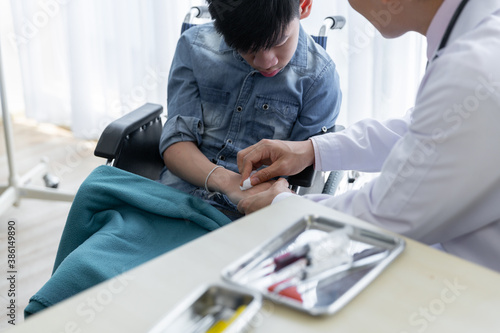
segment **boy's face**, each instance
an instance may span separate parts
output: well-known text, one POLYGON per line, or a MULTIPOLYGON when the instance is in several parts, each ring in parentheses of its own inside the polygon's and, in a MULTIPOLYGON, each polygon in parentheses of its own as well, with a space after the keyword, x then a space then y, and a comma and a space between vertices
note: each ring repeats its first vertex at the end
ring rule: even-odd
POLYGON ((272 77, 278 74, 289 62, 292 58, 297 48, 299 34, 300 28, 299 19, 296 18, 290 22, 285 32, 276 45, 269 49, 255 52, 244 53, 240 52, 240 55, 246 60, 248 64, 261 73, 264 77, 272 77))

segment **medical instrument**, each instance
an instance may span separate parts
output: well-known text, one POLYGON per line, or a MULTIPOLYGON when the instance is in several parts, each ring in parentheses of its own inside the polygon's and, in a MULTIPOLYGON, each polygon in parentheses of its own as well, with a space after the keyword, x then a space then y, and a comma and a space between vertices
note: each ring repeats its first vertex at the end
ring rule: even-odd
POLYGON ((389 254, 387 250, 376 249, 368 255, 344 264, 329 268, 324 267, 307 267, 303 269, 297 274, 281 282, 268 287, 268 291, 290 297, 302 302, 300 295, 311 289, 311 285, 316 286, 319 281, 332 279, 343 273, 346 273, 351 270, 366 267, 377 263, 383 259, 389 254), (289 288, 294 288, 294 293, 282 293, 289 288), (303 285, 307 288, 299 293, 296 289, 303 285))
POLYGON ((314 315, 333 314, 339 310, 373 281, 404 249, 406 243, 400 237, 380 231, 369 230, 337 221, 325 216, 308 215, 298 219, 296 223, 225 268, 222 272, 223 278, 235 285, 245 287, 260 293, 272 301, 314 315))
POLYGON ((150 329, 148 333, 184 332, 189 333, 217 333, 221 332, 228 333, 234 333, 244 331, 262 306, 262 298, 260 294, 243 287, 235 287, 230 285, 217 283, 203 286, 200 287, 189 295, 170 312, 150 329))
POLYGON ((308 236, 309 239, 299 237, 283 251, 276 255, 262 262, 258 267, 254 268, 255 274, 249 274, 247 277, 249 283, 278 272, 292 264, 299 262, 300 265, 318 268, 320 266, 333 266, 347 263, 352 261, 352 258, 343 251, 349 241, 348 234, 353 231, 347 227, 342 229, 337 230, 327 233, 316 233, 311 237, 308 233, 301 236, 308 236))

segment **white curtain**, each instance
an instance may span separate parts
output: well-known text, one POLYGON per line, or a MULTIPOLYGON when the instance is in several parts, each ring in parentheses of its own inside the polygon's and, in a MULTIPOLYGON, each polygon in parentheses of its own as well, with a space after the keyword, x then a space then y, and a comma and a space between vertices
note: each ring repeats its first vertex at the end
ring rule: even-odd
POLYGON ((165 105, 168 70, 184 16, 191 5, 191 1, 153 0, 10 0, 14 28, 7 33, 8 47, 17 47, 23 81, 26 115, 39 121, 69 126, 78 138, 96 139, 109 122, 147 102, 165 105))
MULTIPOLYGON (((26 115, 39 121, 69 126, 78 138, 96 139, 109 122, 147 102, 166 105, 167 76, 183 18, 192 5, 203 4, 205 0, 10 0, 13 28, 2 31, 4 48, 11 48, 19 59, 26 115)), ((366 20, 350 8, 347 1, 314 0, 312 16, 302 21, 304 28, 313 35, 317 32, 324 17, 328 15, 344 15, 348 22, 342 31, 330 31, 328 50, 337 65, 344 97, 339 123, 347 125, 366 117, 384 118, 401 115, 412 105, 424 65, 424 39, 412 33, 398 40, 384 40, 366 20)), ((1 0, 0 5, 9 0, 1 0)))

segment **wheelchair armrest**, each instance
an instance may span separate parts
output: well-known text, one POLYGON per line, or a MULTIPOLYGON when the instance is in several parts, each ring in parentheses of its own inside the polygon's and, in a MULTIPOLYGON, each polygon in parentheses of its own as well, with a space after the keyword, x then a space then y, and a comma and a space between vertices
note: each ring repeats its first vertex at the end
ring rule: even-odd
MULTIPOLYGON (((315 173, 313 165, 310 165, 298 174, 294 175, 288 177, 288 183, 293 187, 309 187, 312 185, 315 173)), ((319 133, 316 135, 321 135, 326 133, 337 132, 346 129, 341 125, 334 125, 334 126, 319 133)))
POLYGON ((159 118, 160 115, 163 111, 163 107, 159 105, 148 103, 116 120, 109 124, 101 134, 94 152, 95 156, 106 158, 108 160, 113 160, 119 155, 124 140, 128 135, 144 126, 145 126, 159 118))

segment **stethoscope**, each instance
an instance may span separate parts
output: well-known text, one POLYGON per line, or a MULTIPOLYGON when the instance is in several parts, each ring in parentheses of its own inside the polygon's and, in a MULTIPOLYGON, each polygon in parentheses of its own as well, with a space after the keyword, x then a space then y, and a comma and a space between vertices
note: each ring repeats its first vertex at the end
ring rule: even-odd
POLYGON ((436 53, 432 60, 435 60, 439 55, 439 51, 446 47, 446 46, 454 28, 460 16, 469 0, 462 0, 455 12, 447 28, 443 37, 436 53))

